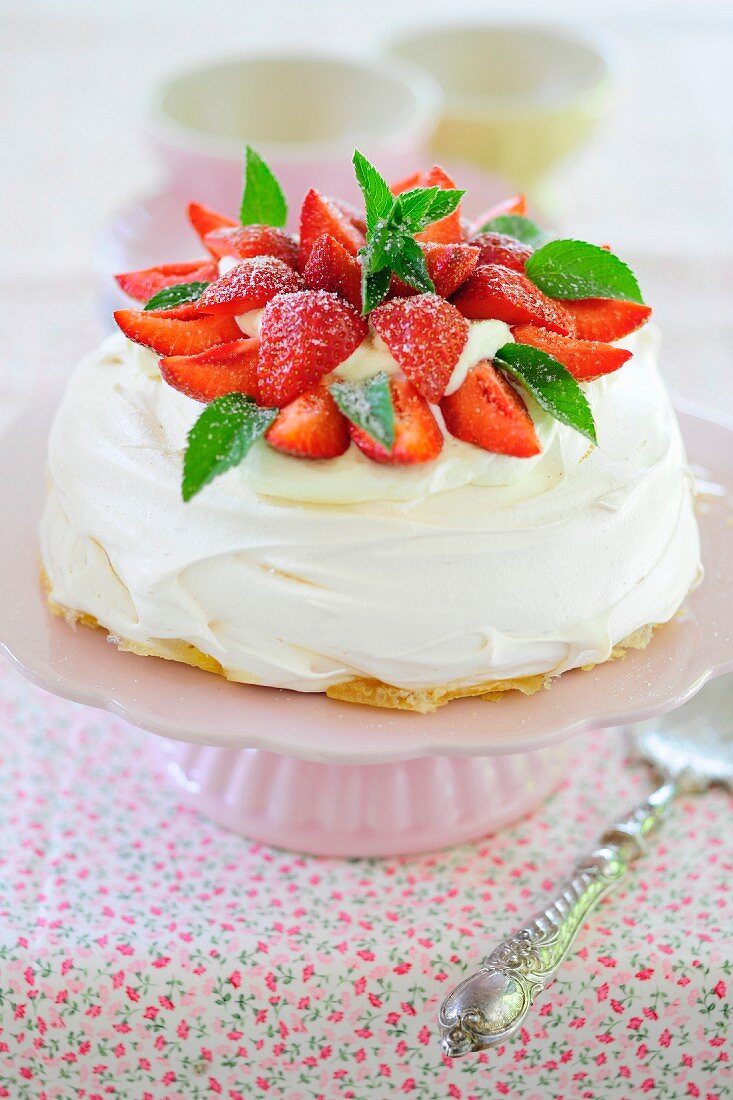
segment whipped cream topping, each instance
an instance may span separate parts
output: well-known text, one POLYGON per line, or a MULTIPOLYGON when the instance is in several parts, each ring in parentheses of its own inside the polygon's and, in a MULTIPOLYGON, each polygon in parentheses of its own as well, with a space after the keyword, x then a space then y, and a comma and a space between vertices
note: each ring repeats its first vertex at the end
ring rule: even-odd
POLYGON ((154 356, 116 335, 78 366, 54 422, 49 447, 50 490, 41 530, 42 558, 56 603, 93 615, 115 635, 153 648, 159 640, 184 639, 217 659, 232 679, 315 692, 356 676, 372 677, 409 689, 556 672, 607 659, 613 646, 642 625, 669 620, 701 573, 692 488, 676 420, 656 363, 656 332, 648 326, 624 342, 635 354, 621 370, 584 387, 596 420, 600 446, 593 448, 577 433, 532 411, 543 447, 537 459, 507 459, 449 441, 437 462, 410 469, 372 464, 354 448, 332 463, 308 463, 256 446, 242 465, 225 473, 185 506, 179 496, 184 438, 202 407, 161 382, 154 356))
MULTIPOLYGON (((381 465, 369 459, 353 444, 343 456, 324 462, 309 462, 278 452, 261 440, 255 444, 241 469, 241 475, 255 493, 311 503, 344 504, 381 500, 410 501, 468 484, 509 485, 525 477, 543 455, 523 459, 490 453, 452 437, 445 429, 439 408, 433 405, 432 410, 444 433, 444 447, 438 458, 429 464, 404 467, 381 465)), ((513 340, 510 328, 501 321, 470 322, 468 339, 449 383, 448 392, 456 388, 455 379, 462 381, 469 369, 485 358, 492 358, 502 345, 513 340)), ((381 337, 372 330, 366 339, 334 372, 334 376, 352 381, 360 381, 383 371, 390 375, 399 370, 398 366, 381 337)), ((544 454, 548 451, 556 435, 557 422, 525 394, 544 454)), ((257 310, 243 315, 237 319, 244 332, 254 329, 261 311, 257 310)), ((585 450, 583 440, 579 437, 575 447, 585 450)))

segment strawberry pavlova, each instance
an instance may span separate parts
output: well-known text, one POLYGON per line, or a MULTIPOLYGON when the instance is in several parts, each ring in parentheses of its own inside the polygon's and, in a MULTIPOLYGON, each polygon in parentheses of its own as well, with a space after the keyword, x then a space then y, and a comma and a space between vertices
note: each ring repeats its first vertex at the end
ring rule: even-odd
POLYGON ((187 662, 245 683, 324 693, 352 701, 424 711, 463 695, 494 698, 505 690, 533 691, 561 672, 606 661, 626 646, 647 644, 653 627, 673 617, 701 572, 692 490, 678 428, 656 361, 657 338, 634 274, 609 248, 546 233, 529 218, 519 195, 467 224, 461 213, 462 192, 438 166, 390 187, 364 156, 353 156, 364 209, 310 191, 301 204, 299 237, 286 232, 287 202, 269 167, 248 147, 239 222, 192 203, 188 214, 208 256, 117 276, 118 284, 138 305, 115 312, 119 330, 76 369, 53 425, 49 453, 50 490, 42 525, 42 565, 51 605, 68 618, 101 625, 123 649, 187 662))

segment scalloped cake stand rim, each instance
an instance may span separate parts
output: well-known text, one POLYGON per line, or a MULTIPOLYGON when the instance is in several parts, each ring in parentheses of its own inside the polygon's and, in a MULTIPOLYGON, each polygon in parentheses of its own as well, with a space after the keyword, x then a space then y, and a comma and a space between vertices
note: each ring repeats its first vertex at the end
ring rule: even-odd
POLYGON ((682 615, 657 631, 647 650, 630 652, 623 660, 562 676, 547 690, 526 698, 515 692, 492 704, 478 700, 458 700, 427 716, 340 703, 319 694, 307 694, 241 685, 176 663, 122 653, 108 643, 103 632, 81 627, 75 630, 49 613, 38 582, 36 535, 43 497, 46 438, 55 400, 22 412, 4 431, 0 451, 0 514, 10 517, 0 547, 0 646, 18 669, 39 686, 57 695, 111 712, 137 726, 173 740, 234 748, 254 748, 307 760, 343 764, 382 763, 439 755, 487 756, 536 750, 597 727, 621 725, 669 711, 694 695, 710 677, 733 669, 733 583, 727 577, 733 556, 733 425, 709 410, 679 402, 680 418, 691 463, 705 485, 698 510, 706 572, 704 583, 688 598, 682 615))

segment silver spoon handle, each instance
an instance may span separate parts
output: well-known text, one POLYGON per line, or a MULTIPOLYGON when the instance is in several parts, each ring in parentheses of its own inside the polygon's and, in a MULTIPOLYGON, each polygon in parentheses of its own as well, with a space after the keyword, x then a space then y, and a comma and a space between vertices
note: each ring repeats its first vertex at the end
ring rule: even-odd
POLYGON ((453 1056, 481 1050, 506 1040, 521 1026, 537 994, 546 986, 568 954, 583 921, 604 896, 611 891, 645 850, 645 838, 662 820, 679 789, 676 782, 670 781, 660 786, 623 821, 610 827, 600 836, 600 845, 577 864, 570 878, 563 884, 550 904, 494 949, 478 970, 453 989, 441 1006, 439 1020, 444 1051, 453 1056))

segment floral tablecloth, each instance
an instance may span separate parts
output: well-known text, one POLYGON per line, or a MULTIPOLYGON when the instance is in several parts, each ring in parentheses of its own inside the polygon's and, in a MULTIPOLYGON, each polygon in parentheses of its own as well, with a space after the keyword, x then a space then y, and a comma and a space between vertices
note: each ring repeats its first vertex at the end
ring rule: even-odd
POLYGON ((581 740, 568 782, 534 816, 478 843, 419 858, 364 862, 306 858, 249 842, 180 807, 159 770, 149 736, 105 714, 54 698, 27 684, 5 661, 0 666, 0 1096, 20 1100, 121 1097, 143 1100, 264 1097, 297 1100, 413 1096, 418 1100, 574 1097, 728 1098, 733 1092, 728 1050, 733 984, 730 807, 722 791, 682 803, 637 873, 597 913, 580 936, 576 953, 538 1003, 519 1036, 489 1052, 452 1061, 440 1053, 436 1009, 448 989, 500 937, 514 929, 609 819, 635 801, 649 785, 644 769, 626 767, 618 731, 600 732, 581 740))

